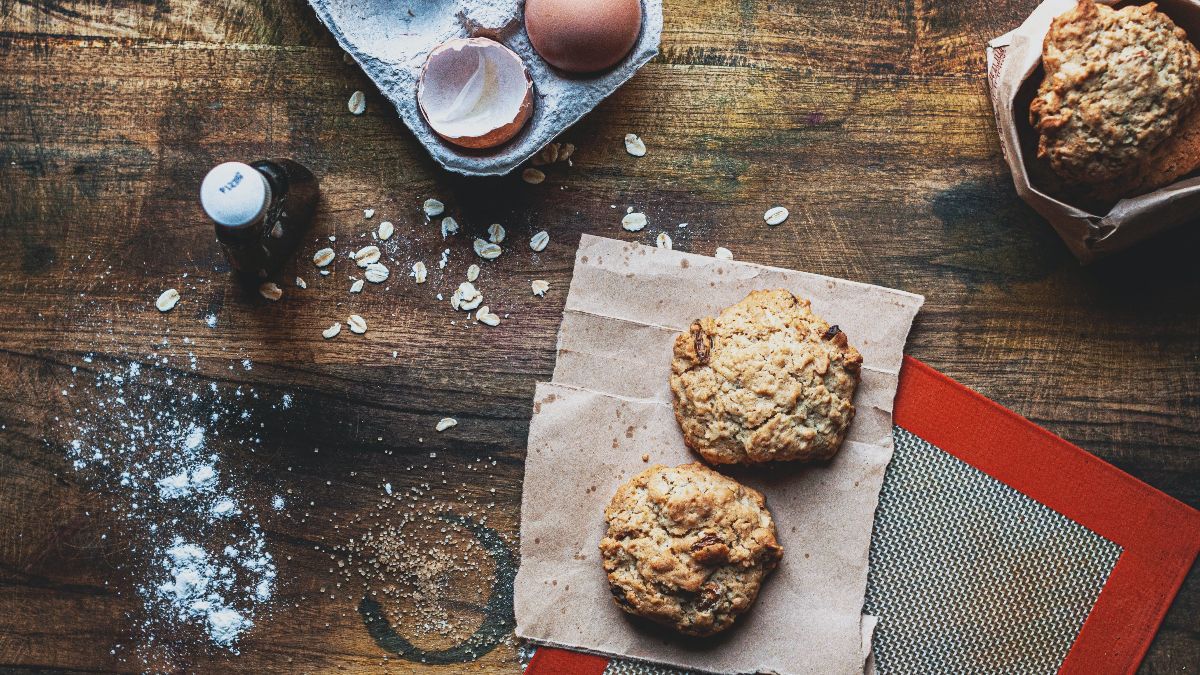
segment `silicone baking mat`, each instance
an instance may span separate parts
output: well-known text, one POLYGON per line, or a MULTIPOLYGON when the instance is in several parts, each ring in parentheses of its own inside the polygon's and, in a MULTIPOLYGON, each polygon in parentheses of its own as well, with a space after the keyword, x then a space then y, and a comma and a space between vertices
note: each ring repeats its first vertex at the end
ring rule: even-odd
MULTIPOLYGON (((1200 513, 1163 494, 911 358, 906 358, 895 405, 895 453, 885 479, 875 523, 865 612, 880 617, 874 640, 874 670, 880 673, 974 672, 979 673, 1126 673, 1135 671, 1200 548, 1200 513)), ((527 675, 672 675, 681 671, 550 648, 538 648, 527 665, 527 675)))

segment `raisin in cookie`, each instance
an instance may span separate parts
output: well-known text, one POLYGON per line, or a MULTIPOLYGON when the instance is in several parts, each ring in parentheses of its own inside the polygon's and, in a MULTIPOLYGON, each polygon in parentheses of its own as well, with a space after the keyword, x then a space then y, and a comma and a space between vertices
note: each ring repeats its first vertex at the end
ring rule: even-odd
POLYGON ((619 488, 605 512, 607 534, 600 543, 601 555, 615 601, 624 611, 671 627, 686 635, 707 636, 725 630, 754 603, 765 577, 775 568, 784 551, 776 541, 775 526, 761 494, 697 462, 672 468, 658 464, 647 469, 619 488))
POLYGON ((1076 7, 1054 19, 1044 41, 1042 62, 1046 73, 1030 109, 1030 122, 1039 133, 1038 157, 1047 160, 1053 170, 1063 178, 1083 184, 1096 184, 1116 179, 1145 159, 1178 129, 1181 121, 1195 105, 1200 88, 1200 54, 1183 31, 1152 3, 1115 10, 1090 0, 1080 0, 1076 7))
POLYGON ((811 311, 809 301, 798 298, 786 290, 755 291, 714 318, 706 317, 693 323, 688 333, 676 337, 670 382, 676 416, 687 444, 712 464, 752 464, 780 460, 825 460, 837 454, 856 411, 852 403, 863 359, 838 326, 831 326, 811 311))

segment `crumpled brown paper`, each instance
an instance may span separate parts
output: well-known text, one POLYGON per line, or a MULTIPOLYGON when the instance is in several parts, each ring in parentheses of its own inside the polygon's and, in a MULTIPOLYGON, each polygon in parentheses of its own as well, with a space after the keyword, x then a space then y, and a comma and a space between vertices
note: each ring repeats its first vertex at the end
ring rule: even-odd
POLYGON ((874 618, 862 616, 872 522, 885 470, 892 454, 891 413, 906 338, 922 296, 823 276, 648 247, 584 235, 581 242, 561 328, 553 382, 538 384, 530 431, 522 507, 521 564, 514 589, 518 636, 538 642, 712 672, 863 673, 874 618), (603 510, 618 486, 652 463, 677 464, 698 460, 684 445, 671 407, 668 383, 673 338, 696 318, 715 314, 755 289, 786 288, 812 301, 815 312, 841 326, 864 357, 863 378, 855 399, 858 412, 841 453, 827 465, 730 470, 730 474, 765 493, 786 553, 778 569, 767 581, 755 607, 729 632, 708 640, 685 639, 633 622, 612 601, 597 549, 604 532, 603 510))
MULTIPOLYGON (((1053 18, 1075 6, 1077 0, 1048 0, 1037 7, 1020 27, 988 43, 987 52, 990 94, 995 111, 1001 145, 1019 196, 1051 223, 1074 254, 1085 264, 1130 246, 1155 234, 1200 215, 1200 177, 1188 178, 1153 192, 1121 200, 1105 213, 1093 213, 1058 197, 1038 180, 1035 163, 1037 134, 1030 124, 1028 106, 1038 82, 1030 79, 1039 69, 1044 38, 1053 18)), ((1157 0, 1158 7, 1183 28, 1194 42, 1200 37, 1200 0, 1157 0)))

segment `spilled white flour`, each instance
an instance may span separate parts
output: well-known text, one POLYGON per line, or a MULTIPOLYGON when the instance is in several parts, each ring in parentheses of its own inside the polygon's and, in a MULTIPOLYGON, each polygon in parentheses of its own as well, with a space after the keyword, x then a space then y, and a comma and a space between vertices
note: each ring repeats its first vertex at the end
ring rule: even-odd
MULTIPOLYGON (((80 482, 112 499, 131 540, 130 547, 143 564, 135 572, 135 588, 145 609, 140 639, 169 653, 171 644, 200 639, 236 654, 238 644, 275 593, 276 569, 256 512, 234 480, 223 471, 223 455, 250 449, 260 442, 248 423, 250 403, 259 397, 253 389, 239 387, 228 393, 188 375, 169 374, 134 363, 107 369, 99 363, 91 385, 76 383, 66 393, 76 406, 66 431, 71 435, 66 451, 80 482)), ((281 510, 282 498, 270 505, 281 510)))

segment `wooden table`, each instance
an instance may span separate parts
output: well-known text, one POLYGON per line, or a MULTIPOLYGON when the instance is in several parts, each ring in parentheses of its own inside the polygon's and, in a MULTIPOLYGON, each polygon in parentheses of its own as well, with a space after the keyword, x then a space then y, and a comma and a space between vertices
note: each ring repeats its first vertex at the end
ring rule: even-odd
MULTIPOLYGON (((668 229, 678 249, 707 254, 727 246, 737 258, 902 288, 928 297, 909 341, 909 353, 1192 506, 1200 505, 1200 227, 1183 227, 1110 262, 1083 270, 1044 222, 1016 198, 999 150, 983 76, 985 41, 1014 27, 1035 6, 1034 0, 839 3, 683 0, 668 3, 662 55, 562 138, 578 145, 573 167, 553 166, 538 187, 517 179, 468 180, 438 170, 371 84, 300 1, 128 2, 0 0, 0 227, 7 242, 0 273, 0 663, 22 669, 129 671, 141 668, 131 631, 142 605, 125 570, 138 566, 136 547, 122 535, 121 492, 100 492, 64 458, 73 413, 94 403, 62 390, 138 361, 160 392, 173 373, 192 384, 252 388, 262 398, 245 401, 262 442, 253 450, 230 450, 223 465, 257 506, 280 573, 274 613, 241 642, 241 656, 181 647, 158 666, 247 672, 365 670, 515 672, 516 649, 510 637, 476 660, 441 634, 364 621, 359 592, 334 562, 349 540, 382 527, 383 483, 402 491, 428 483, 427 502, 454 510, 465 498, 493 536, 475 574, 451 573, 442 603, 468 629, 503 638, 511 624, 502 593, 487 607, 493 578, 511 575, 533 383, 548 379, 575 247, 582 232, 647 242, 668 229), (235 287, 196 200, 199 179, 217 161, 292 156, 320 174, 324 196, 313 235, 293 267, 310 282, 273 304, 235 287), (322 279, 308 260, 326 235, 337 235, 339 251, 360 244, 381 219, 394 221, 401 245, 388 285, 350 296, 347 265, 322 279), (515 245, 485 269, 480 284, 493 307, 511 315, 497 329, 467 324, 444 303, 472 259, 469 237, 494 221, 505 224, 515 245), (436 267, 443 244, 418 207, 430 195, 443 199, 466 232, 445 242, 452 256, 445 277, 436 267), (322 329, 353 311, 369 320, 369 332, 324 340, 322 329), (636 235, 618 227, 627 205, 646 211, 652 225, 636 235), (172 285, 184 293, 178 309, 160 315, 152 301, 172 285), (640 160, 625 154, 621 138, 639 132, 650 151, 640 160), (793 212, 786 224, 768 229, 761 214, 777 203, 793 212), (543 227, 552 234, 549 249, 534 257, 523 244, 543 227), (418 259, 435 271, 418 288, 402 273, 418 259), (368 94, 366 115, 350 116, 345 101, 360 88, 368 94), (158 368, 153 355, 194 353, 196 370, 177 358, 158 368), (527 292, 533 277, 551 282, 545 300, 527 292), (267 506, 274 494, 288 494, 288 508, 276 513, 267 506), (442 434, 432 429, 446 415, 460 423, 442 434), (287 411, 273 404, 287 393, 295 404, 287 411), (418 665, 420 654, 452 665, 418 665)), ((1149 673, 1190 672, 1200 660, 1200 578, 1190 574, 1142 668, 1149 673)))

